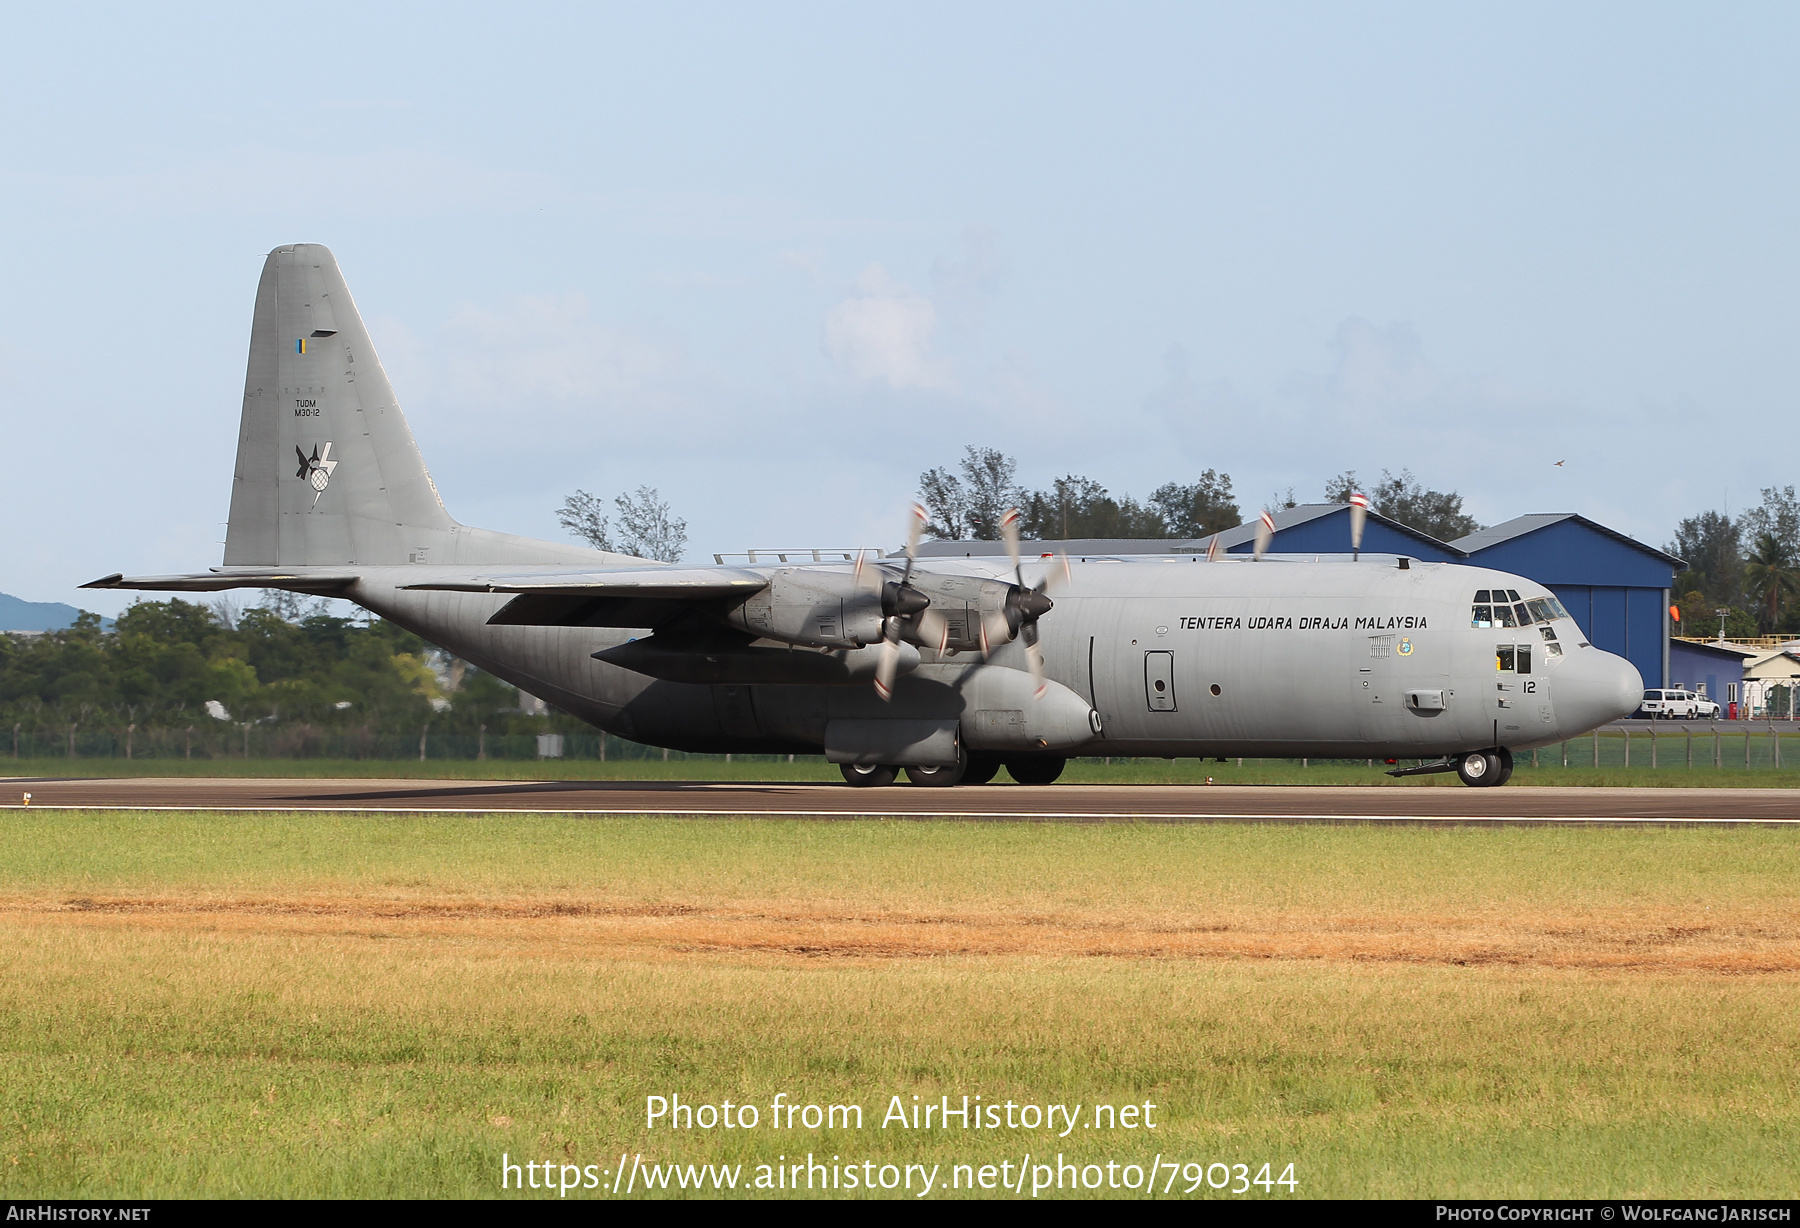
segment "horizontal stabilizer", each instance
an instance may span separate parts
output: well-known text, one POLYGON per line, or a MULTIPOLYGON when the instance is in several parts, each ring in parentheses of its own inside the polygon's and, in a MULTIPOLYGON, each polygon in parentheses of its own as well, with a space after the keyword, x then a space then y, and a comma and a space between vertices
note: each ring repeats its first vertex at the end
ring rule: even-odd
POLYGON ((337 595, 352 585, 360 578, 356 573, 337 571, 287 568, 283 569, 237 569, 210 571, 206 573, 132 577, 116 573, 80 586, 87 589, 107 589, 186 592, 213 592, 248 587, 281 589, 323 596, 337 595))

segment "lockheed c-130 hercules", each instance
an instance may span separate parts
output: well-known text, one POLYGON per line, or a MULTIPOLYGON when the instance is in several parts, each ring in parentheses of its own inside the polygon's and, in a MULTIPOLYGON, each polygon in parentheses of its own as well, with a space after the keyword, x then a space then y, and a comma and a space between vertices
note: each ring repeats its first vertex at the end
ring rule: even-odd
POLYGON ((1421 759, 1397 772, 1456 771, 1471 786, 1504 783, 1515 752, 1568 739, 1636 709, 1643 683, 1631 663, 1591 646, 1552 593, 1528 579, 1491 570, 1377 554, 1327 561, 1266 555, 1115 560, 1020 559, 1014 518, 1006 523, 1012 558, 916 559, 921 515, 913 516, 906 556, 675 566, 461 525, 445 509, 330 250, 294 244, 268 254, 257 292, 223 565, 195 575, 107 577, 87 587, 187 592, 256 587, 347 599, 606 731, 650 745, 700 752, 824 753, 853 785, 890 784, 901 769, 917 785, 985 784, 1003 766, 1020 783, 1052 783, 1070 755, 1421 759))

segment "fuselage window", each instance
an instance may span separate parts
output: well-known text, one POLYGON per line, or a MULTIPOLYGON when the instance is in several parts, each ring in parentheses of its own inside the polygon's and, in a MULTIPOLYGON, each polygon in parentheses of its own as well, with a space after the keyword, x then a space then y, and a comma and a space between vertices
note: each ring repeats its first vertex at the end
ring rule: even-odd
POLYGON ((1516 669, 1519 674, 1531 674, 1532 652, 1530 644, 1522 644, 1517 646, 1516 653, 1516 669))
POLYGON ((1496 667, 1498 671, 1512 672, 1515 668, 1515 650, 1513 645, 1508 644, 1496 646, 1496 667))

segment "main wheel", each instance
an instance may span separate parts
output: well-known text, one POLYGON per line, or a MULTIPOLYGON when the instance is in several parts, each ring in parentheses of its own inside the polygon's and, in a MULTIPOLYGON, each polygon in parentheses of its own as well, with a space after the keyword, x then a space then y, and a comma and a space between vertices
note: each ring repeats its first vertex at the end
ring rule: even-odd
POLYGON ((906 776, 913 785, 927 787, 950 787, 959 783, 963 778, 966 764, 961 763, 950 766, 908 766, 904 768, 906 776))
POLYGON ((897 770, 893 765, 860 765, 844 763, 839 766, 846 782, 853 787, 875 787, 891 785, 896 778, 897 770))
POLYGON ((1063 772, 1066 762, 1063 757, 1047 756, 1005 761, 1005 768, 1017 783, 1031 785, 1047 785, 1055 782, 1063 772))
POLYGON ((984 756, 969 756, 960 784, 969 785, 982 785, 990 783, 998 773, 1001 767, 1000 759, 984 756))
POLYGON ((1510 780, 1514 769, 1514 758, 1509 748, 1501 747, 1489 754, 1498 758, 1500 764, 1500 770, 1497 776, 1491 782, 1494 787, 1502 786, 1510 780))
POLYGON ((1489 787, 1498 783, 1503 766, 1497 754, 1483 751, 1465 753, 1456 762, 1456 772, 1465 785, 1477 787, 1489 787))

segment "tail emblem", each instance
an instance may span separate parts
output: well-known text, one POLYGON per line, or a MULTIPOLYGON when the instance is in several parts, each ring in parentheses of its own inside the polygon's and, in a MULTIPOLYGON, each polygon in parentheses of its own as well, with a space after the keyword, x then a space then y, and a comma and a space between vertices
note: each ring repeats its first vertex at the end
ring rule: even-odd
POLYGON ((296 476, 307 480, 315 491, 314 506, 327 486, 331 476, 339 462, 329 458, 333 443, 325 442, 322 452, 319 445, 315 444, 310 459, 302 448, 296 447, 299 466, 296 476))

